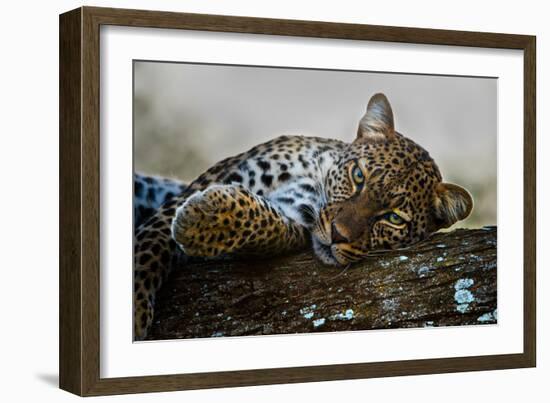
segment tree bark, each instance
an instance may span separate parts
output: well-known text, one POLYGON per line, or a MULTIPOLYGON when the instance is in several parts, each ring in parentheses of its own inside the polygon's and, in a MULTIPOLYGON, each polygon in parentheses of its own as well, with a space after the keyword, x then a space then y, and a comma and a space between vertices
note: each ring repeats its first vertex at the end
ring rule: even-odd
POLYGON ((174 271, 157 297, 154 325, 149 336, 150 340, 223 336, 259 335, 438 326, 492 324, 497 322, 497 230, 495 226, 474 230, 459 229, 452 232, 436 234, 429 239, 406 250, 394 251, 371 257, 347 268, 323 266, 310 252, 260 260, 200 262, 188 263, 174 271))

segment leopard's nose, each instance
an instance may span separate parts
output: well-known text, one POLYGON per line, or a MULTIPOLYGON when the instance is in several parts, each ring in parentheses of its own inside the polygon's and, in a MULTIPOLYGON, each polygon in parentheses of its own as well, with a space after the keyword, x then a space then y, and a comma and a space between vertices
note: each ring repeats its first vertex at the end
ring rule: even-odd
POLYGON ((350 241, 344 236, 341 233, 338 229, 336 224, 333 222, 331 225, 331 239, 333 244, 338 243, 345 243, 350 241))

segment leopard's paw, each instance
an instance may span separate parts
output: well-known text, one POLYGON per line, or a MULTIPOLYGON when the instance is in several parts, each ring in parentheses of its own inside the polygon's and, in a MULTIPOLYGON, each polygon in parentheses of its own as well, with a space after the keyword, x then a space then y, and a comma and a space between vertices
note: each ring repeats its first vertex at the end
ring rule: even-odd
POLYGON ((250 226, 249 217, 249 211, 254 202, 253 196, 243 186, 225 185, 214 185, 189 197, 184 204, 177 209, 172 225, 172 235, 174 239, 188 256, 215 257, 232 252, 244 243, 252 233, 246 226, 250 226))

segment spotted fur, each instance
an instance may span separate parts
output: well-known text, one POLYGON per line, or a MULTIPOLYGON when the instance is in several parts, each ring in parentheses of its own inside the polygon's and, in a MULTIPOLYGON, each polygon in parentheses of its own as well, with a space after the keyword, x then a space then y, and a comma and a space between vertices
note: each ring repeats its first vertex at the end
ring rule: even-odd
POLYGON ((135 244, 134 330, 136 340, 145 337, 152 322, 155 295, 170 269, 179 258, 186 256, 213 258, 259 254, 263 256, 312 247, 317 257, 326 264, 346 265, 364 258, 371 252, 405 247, 423 239, 432 233, 468 216, 473 206, 472 198, 467 191, 456 185, 444 183, 437 166, 427 151, 409 139, 394 130, 392 108, 384 95, 378 94, 371 98, 364 116, 360 121, 356 139, 351 143, 317 137, 283 136, 255 147, 246 152, 219 162, 202 174, 177 196, 170 198, 137 229, 135 244))
POLYGON ((159 208, 170 199, 182 193, 186 187, 183 182, 175 179, 164 178, 135 173, 134 178, 134 228, 139 228, 148 218, 152 217, 159 208))

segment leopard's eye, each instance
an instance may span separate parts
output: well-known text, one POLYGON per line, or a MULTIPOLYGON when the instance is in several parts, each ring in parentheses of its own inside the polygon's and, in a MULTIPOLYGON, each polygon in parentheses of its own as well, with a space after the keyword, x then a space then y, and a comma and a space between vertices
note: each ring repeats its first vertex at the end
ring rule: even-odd
POLYGON ((358 185, 363 183, 365 178, 363 173, 361 169, 357 165, 353 168, 352 175, 353 181, 358 185))
POLYGON ((385 213, 384 217, 388 222, 394 225, 401 225, 405 223, 405 220, 395 212, 391 212, 386 214, 385 213))

